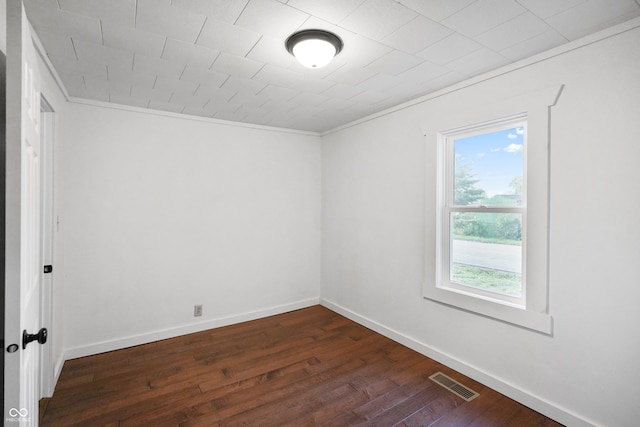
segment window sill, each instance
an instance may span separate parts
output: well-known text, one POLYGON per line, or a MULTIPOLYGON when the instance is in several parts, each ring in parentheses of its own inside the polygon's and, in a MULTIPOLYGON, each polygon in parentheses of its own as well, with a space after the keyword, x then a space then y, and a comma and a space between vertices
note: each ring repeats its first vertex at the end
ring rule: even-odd
POLYGON ((474 297, 450 290, 439 288, 432 286, 424 285, 424 296, 426 299, 467 311, 475 313, 511 324, 546 334, 551 336, 553 329, 553 320, 552 316, 546 313, 541 313, 533 311, 474 297))

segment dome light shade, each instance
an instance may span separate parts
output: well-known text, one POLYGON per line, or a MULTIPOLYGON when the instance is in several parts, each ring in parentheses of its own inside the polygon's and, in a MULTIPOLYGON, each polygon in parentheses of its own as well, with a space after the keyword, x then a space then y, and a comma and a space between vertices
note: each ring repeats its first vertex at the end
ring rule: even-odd
POLYGON ((342 50, 343 44, 342 40, 334 34, 323 30, 304 30, 293 34, 287 39, 285 44, 287 49, 298 61, 302 65, 309 68, 320 68, 328 64, 334 56, 342 50))
POLYGON ((331 44, 323 40, 317 39, 309 39, 298 42, 292 49, 292 53, 301 65, 311 68, 320 68, 328 64, 335 55, 336 51, 335 47, 331 44))

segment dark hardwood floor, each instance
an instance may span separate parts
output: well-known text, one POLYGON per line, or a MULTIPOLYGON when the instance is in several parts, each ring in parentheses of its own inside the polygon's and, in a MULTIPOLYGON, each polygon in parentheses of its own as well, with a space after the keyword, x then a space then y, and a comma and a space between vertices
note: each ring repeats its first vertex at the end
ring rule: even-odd
POLYGON ((320 306, 93 356, 67 361, 43 419, 42 426, 297 426, 312 425, 335 426, 360 425, 383 426, 555 426, 559 424, 488 388, 438 363, 320 306), (439 370, 480 394, 476 399, 467 402, 427 378, 439 370))

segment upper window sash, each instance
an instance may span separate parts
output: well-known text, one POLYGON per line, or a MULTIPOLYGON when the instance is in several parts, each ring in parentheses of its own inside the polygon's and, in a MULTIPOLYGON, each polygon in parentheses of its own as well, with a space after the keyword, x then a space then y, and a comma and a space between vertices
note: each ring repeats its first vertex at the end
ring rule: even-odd
POLYGON ((439 143, 444 145, 445 153, 445 164, 443 164, 445 176, 445 192, 444 205, 448 208, 479 208, 491 210, 502 211, 495 208, 503 209, 508 206, 484 206, 480 204, 466 205, 455 205, 455 141, 485 133, 489 133, 502 131, 514 128, 522 128, 524 131, 523 163, 524 161, 522 192, 522 203, 518 207, 526 208, 527 199, 527 114, 520 114, 515 116, 491 121, 477 125, 468 126, 461 129, 450 131, 446 131, 440 134, 441 139, 439 143))

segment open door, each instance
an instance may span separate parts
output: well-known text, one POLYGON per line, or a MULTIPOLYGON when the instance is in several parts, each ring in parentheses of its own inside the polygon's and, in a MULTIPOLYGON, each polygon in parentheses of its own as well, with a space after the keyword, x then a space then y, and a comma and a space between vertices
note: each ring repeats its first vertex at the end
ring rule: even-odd
POLYGON ((23 425, 36 426, 38 421, 39 377, 39 352, 38 343, 46 342, 47 332, 40 324, 40 284, 42 267, 40 245, 41 214, 40 175, 40 100, 38 62, 22 0, 7 0, 7 9, 6 130, 5 255, 5 344, 4 425, 23 425))

